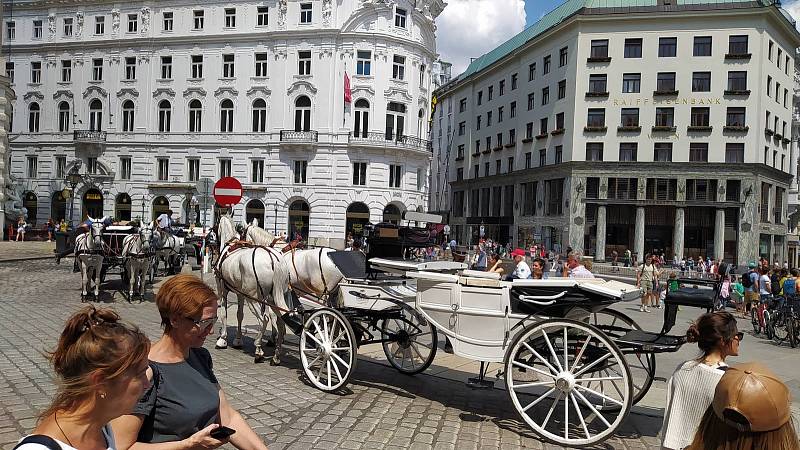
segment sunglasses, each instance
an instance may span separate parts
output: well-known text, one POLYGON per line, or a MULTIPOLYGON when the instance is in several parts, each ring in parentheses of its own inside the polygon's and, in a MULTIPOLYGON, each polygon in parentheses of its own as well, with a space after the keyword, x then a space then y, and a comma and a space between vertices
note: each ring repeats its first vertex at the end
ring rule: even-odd
POLYGON ((741 342, 743 340, 744 336, 744 332, 738 332, 734 335, 733 339, 734 339, 741 342))
POLYGON ((206 329, 212 326, 218 319, 217 315, 209 318, 197 320, 193 319, 194 318, 186 317, 186 318, 194 323, 194 325, 201 329, 206 329))

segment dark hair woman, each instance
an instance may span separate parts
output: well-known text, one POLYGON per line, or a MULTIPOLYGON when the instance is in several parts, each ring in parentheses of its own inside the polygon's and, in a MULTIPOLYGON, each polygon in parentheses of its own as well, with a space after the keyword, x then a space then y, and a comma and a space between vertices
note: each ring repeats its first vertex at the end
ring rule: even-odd
POLYGON ((65 450, 84 449, 116 449, 113 435, 108 423, 119 416, 130 413, 149 383, 146 373, 148 368, 147 356, 150 346, 148 338, 136 328, 121 323, 118 315, 112 310, 89 306, 82 309, 69 318, 54 351, 48 355, 58 379, 58 391, 52 403, 40 416, 40 421, 31 435, 22 440, 17 448, 21 450, 39 450, 45 448, 60 448, 65 450))
POLYGON ((202 346, 217 320, 218 299, 215 293, 197 277, 190 275, 177 275, 166 281, 159 290, 156 299, 164 330, 161 339, 152 345, 149 356, 153 374, 153 385, 143 395, 131 414, 120 417, 113 422, 115 435, 120 449, 173 448, 202 449, 215 449, 230 441, 237 449, 266 450, 266 446, 237 411, 229 403, 215 376, 210 353, 202 346), (236 431, 231 435, 219 435, 214 431, 222 425, 236 431))
POLYGON ((738 331, 735 317, 727 312, 721 311, 702 315, 690 326, 686 333, 686 341, 696 343, 702 353, 698 358, 684 362, 678 367, 670 378, 667 385, 667 402, 662 431, 662 447, 670 449, 683 449, 690 444, 700 422, 702 415, 713 400, 714 389, 727 368, 725 361, 728 356, 739 356, 739 344, 744 334, 738 331))

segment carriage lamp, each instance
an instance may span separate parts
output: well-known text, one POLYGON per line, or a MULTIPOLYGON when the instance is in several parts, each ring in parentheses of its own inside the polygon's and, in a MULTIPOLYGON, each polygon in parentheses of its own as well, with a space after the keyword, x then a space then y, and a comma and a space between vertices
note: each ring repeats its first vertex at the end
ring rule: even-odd
POLYGON ((273 235, 277 235, 277 211, 278 207, 277 205, 277 201, 275 201, 274 204, 274 231, 273 235))

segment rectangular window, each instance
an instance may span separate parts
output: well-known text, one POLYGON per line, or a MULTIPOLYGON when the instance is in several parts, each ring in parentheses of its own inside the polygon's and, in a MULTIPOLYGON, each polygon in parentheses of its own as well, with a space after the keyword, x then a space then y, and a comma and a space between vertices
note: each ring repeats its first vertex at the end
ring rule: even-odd
POLYGON ((499 106, 501 107, 498 107, 498 123, 502 123, 504 118, 503 112, 504 114, 504 110, 503 106, 499 106))
POLYGON ((312 3, 301 3, 300 6, 300 24, 308 24, 312 23, 312 3))
POLYGON ((465 144, 459 144, 457 148, 457 159, 462 159, 464 158, 465 148, 465 144))
POLYGON ((773 41, 769 41, 768 48, 768 57, 769 61, 772 61, 773 59, 774 43, 773 41))
POLYGON ((532 154, 531 152, 527 152, 525 155, 525 169, 529 169, 532 168, 532 154))
POLYGON ((563 145, 559 145, 555 146, 555 151, 554 164, 558 164, 562 163, 563 159, 563 145))
MULTIPOLYGON (((499 159, 495 161, 495 175, 497 175, 501 174, 502 161, 499 159)), ((499 207, 499 201, 495 201, 495 202, 494 206, 499 207)), ((499 211, 497 211, 498 216, 499 215, 499 211)), ((499 188, 494 188, 497 189, 499 188)))
POLYGON ((202 10, 194 10, 193 13, 193 29, 196 30, 202 30, 204 27, 204 11, 202 10))
MULTIPOLYGON (((484 91, 479 91, 477 97, 477 105, 479 106, 482 104, 483 92, 484 91)), ((440 109, 440 114, 442 110, 443 112, 443 109, 440 109)))
POLYGON ((398 55, 393 55, 393 67, 392 78, 396 80, 400 80, 400 81, 404 80, 405 65, 406 57, 398 55))
POLYGON ((708 143, 701 143, 691 142, 689 150, 689 162, 708 162, 708 143))
POLYGON ((128 26, 127 31, 128 29, 128 33, 136 33, 138 30, 138 14, 128 14, 127 17, 128 21, 127 22, 128 26))
POLYGON ((728 85, 727 89, 731 91, 747 91, 747 71, 728 71, 728 85))
MULTIPOLYGON (((223 54, 222 57, 223 62, 223 66, 222 77, 225 78, 235 78, 235 54, 223 54)), ((310 58, 309 63, 310 65, 310 58)))
POLYGON ((598 94, 607 93, 607 74, 591 74, 589 78, 589 89, 588 89, 590 93, 598 94))
POLYGON ((268 26, 268 20, 269 6, 257 6, 257 26, 268 26))
POLYGON ((465 98, 459 100, 459 113, 463 113, 466 111, 467 105, 467 99, 465 98))
POLYGON ((264 160, 251 160, 251 183, 264 183, 264 160))
POLYGON ((395 26, 401 28, 406 28, 407 15, 407 11, 405 9, 397 8, 395 10, 395 26))
POLYGON ((781 84, 777 82, 776 81, 775 98, 776 102, 779 102, 779 96, 781 88, 781 84))
MULTIPOLYGON (((295 184, 307 184, 307 161, 303 160, 295 160, 294 163, 294 172, 293 170, 295 184)), ((355 163, 358 164, 364 164, 366 167, 366 163, 355 163)), ((357 184, 354 180, 354 184, 357 184)), ((364 182, 360 184, 365 184, 364 182)))
POLYGON ((353 185, 361 186, 366 185, 366 181, 367 163, 365 162, 357 162, 353 164, 353 185))
POLYGON ((592 40, 591 43, 590 58, 597 59, 604 58, 608 58, 608 53, 609 43, 608 39, 604 39, 600 40, 592 40))
POLYGON ((10 79, 10 83, 13 84, 14 82, 15 67, 13 62, 6 62, 5 72, 7 77, 10 79))
POLYGON ((485 140, 486 142, 486 149, 487 151, 492 148, 491 144, 492 140, 492 137, 491 136, 487 136, 485 140))
POLYGON ((481 141, 480 140, 476 140, 475 143, 475 147, 474 154, 478 154, 480 151, 480 145, 481 141))
POLYGON ((561 113, 557 113, 555 117, 556 121, 556 125, 555 129, 558 130, 564 130, 565 123, 564 122, 564 118, 565 116, 563 112, 561 113))
POLYGON ((92 59, 92 81, 103 81, 103 59, 99 58, 92 59))
POLYGON ((162 13, 163 15, 163 23, 162 21, 163 26, 162 28, 164 32, 169 32, 173 31, 173 12, 166 11, 162 13))
POLYGON ((619 161, 628 162, 633 161, 637 161, 638 144, 635 142, 631 143, 620 143, 619 150, 619 161))
POLYGON ((659 42, 658 57, 676 57, 677 47, 677 37, 659 37, 659 42))
POLYGON ((480 130, 481 129, 482 115, 481 117, 480 115, 476 117, 476 130, 480 130))
POLYGON ((729 37, 729 48, 728 53, 732 55, 743 55, 748 54, 748 35, 733 35, 729 37))
POLYGON ((16 31, 15 22, 13 21, 8 21, 6 24, 6 36, 7 40, 14 40, 15 38, 15 29, 16 31))
POLYGON ((515 118, 516 116, 516 102, 511 102, 510 105, 510 118, 515 118))
MULTIPOLYGON (((456 181, 462 181, 464 178, 464 169, 462 168, 457 168, 456 177, 456 181)), ((461 208, 462 209, 456 208, 455 211, 459 211, 463 210, 463 204, 461 208)))
POLYGON ((255 77, 267 77, 268 57, 267 53, 255 53, 255 77))
POLYGON ((494 93, 493 86, 490 85, 488 88, 488 101, 492 101, 493 97, 493 91, 494 93))
POLYGON ((744 143, 727 143, 726 145, 725 162, 728 163, 744 163, 744 143))
POLYGON ((157 158, 157 181, 168 181, 169 175, 169 158, 157 158))
POLYGON ((38 157, 34 156, 27 156, 27 178, 37 178, 38 174, 38 157))
POLYGON ((492 111, 487 111, 486 116, 487 114, 487 127, 491 126, 492 124, 492 111))
POLYGON ((32 36, 34 40, 36 40, 41 39, 43 34, 42 31, 42 20, 34 20, 33 23, 33 34, 32 36))
POLYGON ((503 133, 497 133, 497 141, 496 148, 499 148, 503 146, 503 133))
POLYGON ((560 49, 559 54, 559 67, 562 67, 566 65, 568 61, 568 47, 564 47, 560 49))
POLYGON ((547 134, 548 130, 548 118, 546 117, 540 119, 540 131, 539 135, 543 135, 547 134))
POLYGON ((564 99, 566 95, 566 80, 560 80, 558 84, 558 99, 564 99))
POLYGON ((642 38, 625 38, 624 55, 625 58, 642 58, 642 38))
POLYGON ((401 188, 402 172, 402 166, 398 165, 389 165, 389 183, 388 187, 393 188, 401 188))
POLYGON ((536 63, 530 63, 529 66, 529 81, 533 81, 535 79, 536 71, 536 63))
POLYGON ((371 76, 371 51, 365 50, 358 50, 357 53, 357 63, 356 71, 357 75, 367 76, 371 76))
POLYGON ((63 21, 63 28, 64 36, 67 37, 72 37, 73 33, 73 19, 71 18, 65 18, 63 21))
POLYGON ((31 83, 33 84, 37 84, 41 83, 41 62, 31 62, 31 83))
POLYGON ((172 79, 172 56, 161 56, 161 79, 172 79))
POLYGON ((532 139, 533 137, 533 122, 528 122, 526 125, 526 139, 532 139))
POLYGON ((710 126, 710 108, 706 107, 691 107, 691 121, 690 123, 692 127, 706 127, 710 126))
POLYGON ((64 179, 66 175, 66 156, 55 156, 55 165, 56 169, 55 174, 55 178, 60 179, 64 179))
POLYGON ((603 143, 591 142, 586 144, 586 161, 603 161, 603 143))
POLYGON ((514 157, 508 157, 507 160, 507 173, 509 173, 513 172, 514 168, 514 157))
POLYGON ((549 102, 549 87, 544 87, 546 88, 542 88, 542 96, 541 94, 542 105, 547 105, 549 102))
POLYGON ((518 75, 517 73, 513 73, 511 77, 511 90, 515 90, 517 89, 518 81, 518 75))
POLYGON ((125 80, 136 80, 136 57, 125 57, 125 80))
POLYGON ((708 36, 699 36, 694 38, 693 56, 697 57, 706 56, 712 56, 712 37, 708 36))
POLYGON ((196 79, 203 78, 203 55, 191 55, 191 78, 196 79))
POLYGON ((672 162, 672 151, 673 143, 654 143, 654 161, 661 162, 672 162))
POLYGON ((200 160, 196 158, 187 159, 188 181, 199 181, 200 165, 200 160))
POLYGON ((552 56, 548 55, 543 58, 543 74, 545 75, 549 73, 550 72, 551 62, 551 57, 552 56))
POLYGON ((94 174, 98 173, 97 172, 97 157, 91 157, 87 158, 87 173, 94 174))
POLYGON ((500 80, 499 83, 499 96, 500 96, 504 95, 505 85, 505 80, 500 80))
POLYGON ((656 117, 655 126, 660 127, 674 127, 674 107, 657 107, 656 110, 656 117))
POLYGON ((224 12, 225 14, 225 28, 236 28, 236 8, 225 8, 224 12))
POLYGON ((512 145, 516 143, 516 134, 515 129, 510 129, 509 132, 509 144, 513 144, 512 145))
MULTIPOLYGON (((105 17, 103 16, 95 16, 95 35, 103 35, 104 33, 105 17)), ((41 36, 41 21, 39 21, 40 27, 40 38, 41 36)))
POLYGON ((639 108, 621 108, 621 126, 626 127, 639 127, 639 108))
POLYGON ((231 169, 232 163, 231 159, 219 159, 219 178, 226 177, 231 177, 231 169))
POLYGON ((466 127, 466 123, 467 122, 463 121, 459 123, 458 128, 458 134, 459 136, 463 136, 465 133, 466 127))
POLYGON ((587 116, 587 127, 605 127, 605 108, 589 108, 587 116))
POLYGON ((62 68, 61 71, 61 81, 67 83, 71 82, 71 70, 72 66, 71 64, 71 60, 62 60, 61 63, 62 68))
POLYGON ((657 75, 657 85, 656 90, 660 92, 674 92, 676 89, 676 72, 659 72, 657 75))
POLYGON ((540 149, 539 152, 539 167, 544 167, 547 163, 547 156, 546 149, 540 149))
POLYGON ((534 109, 535 95, 534 93, 529 93, 527 98, 527 102, 528 102, 527 108, 529 111, 534 109))
POLYGON ((692 80, 692 92, 711 92, 711 72, 694 72, 692 80))
POLYGON ((745 123, 746 107, 728 107, 726 117, 726 126, 744 127, 745 123))
POLYGON ((623 75, 622 93, 639 93, 640 91, 641 73, 628 73, 623 75))

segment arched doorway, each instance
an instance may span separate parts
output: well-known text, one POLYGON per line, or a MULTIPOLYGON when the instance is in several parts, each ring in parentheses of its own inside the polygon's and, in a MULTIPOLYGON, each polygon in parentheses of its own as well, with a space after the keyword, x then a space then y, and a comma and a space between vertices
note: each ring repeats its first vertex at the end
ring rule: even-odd
POLYGON ((262 201, 257 199, 253 199, 246 204, 245 215, 245 219, 247 224, 252 223, 253 219, 257 219, 260 227, 264 227, 265 222, 264 219, 265 211, 265 207, 262 201))
POLYGON ((387 204, 383 211, 383 217, 382 221, 394 224, 399 225, 402 218, 400 208, 396 205, 391 203, 387 204))
POLYGON ((93 188, 88 190, 84 193, 83 200, 82 220, 84 220, 88 217, 97 218, 103 218, 103 196, 100 190, 93 188))
POLYGON ((310 207, 306 201, 302 200, 296 200, 289 206, 288 217, 288 229, 289 231, 287 237, 289 240, 293 240, 297 234, 301 235, 304 241, 308 241, 309 229, 310 207))
POLYGON ((131 221, 131 200, 130 196, 126 193, 121 193, 117 195, 115 202, 115 217, 117 221, 131 221))
POLYGON ((160 215, 168 212, 170 208, 169 201, 165 196, 158 196, 153 200, 152 207, 152 219, 154 220, 160 216, 160 215))
POLYGON ((36 224, 37 218, 38 198, 34 192, 29 191, 24 193, 23 198, 23 207, 27 209, 27 222, 32 225, 36 224))
POLYGON ((57 191, 52 194, 51 200, 51 216, 56 223, 61 221, 62 219, 66 219, 67 205, 67 200, 64 195, 63 191, 57 191))
POLYGON ((369 224, 370 214, 369 207, 365 204, 361 202, 354 202, 348 206, 346 213, 346 224, 345 228, 346 236, 352 232, 353 237, 361 237, 363 232, 364 225, 369 224))

